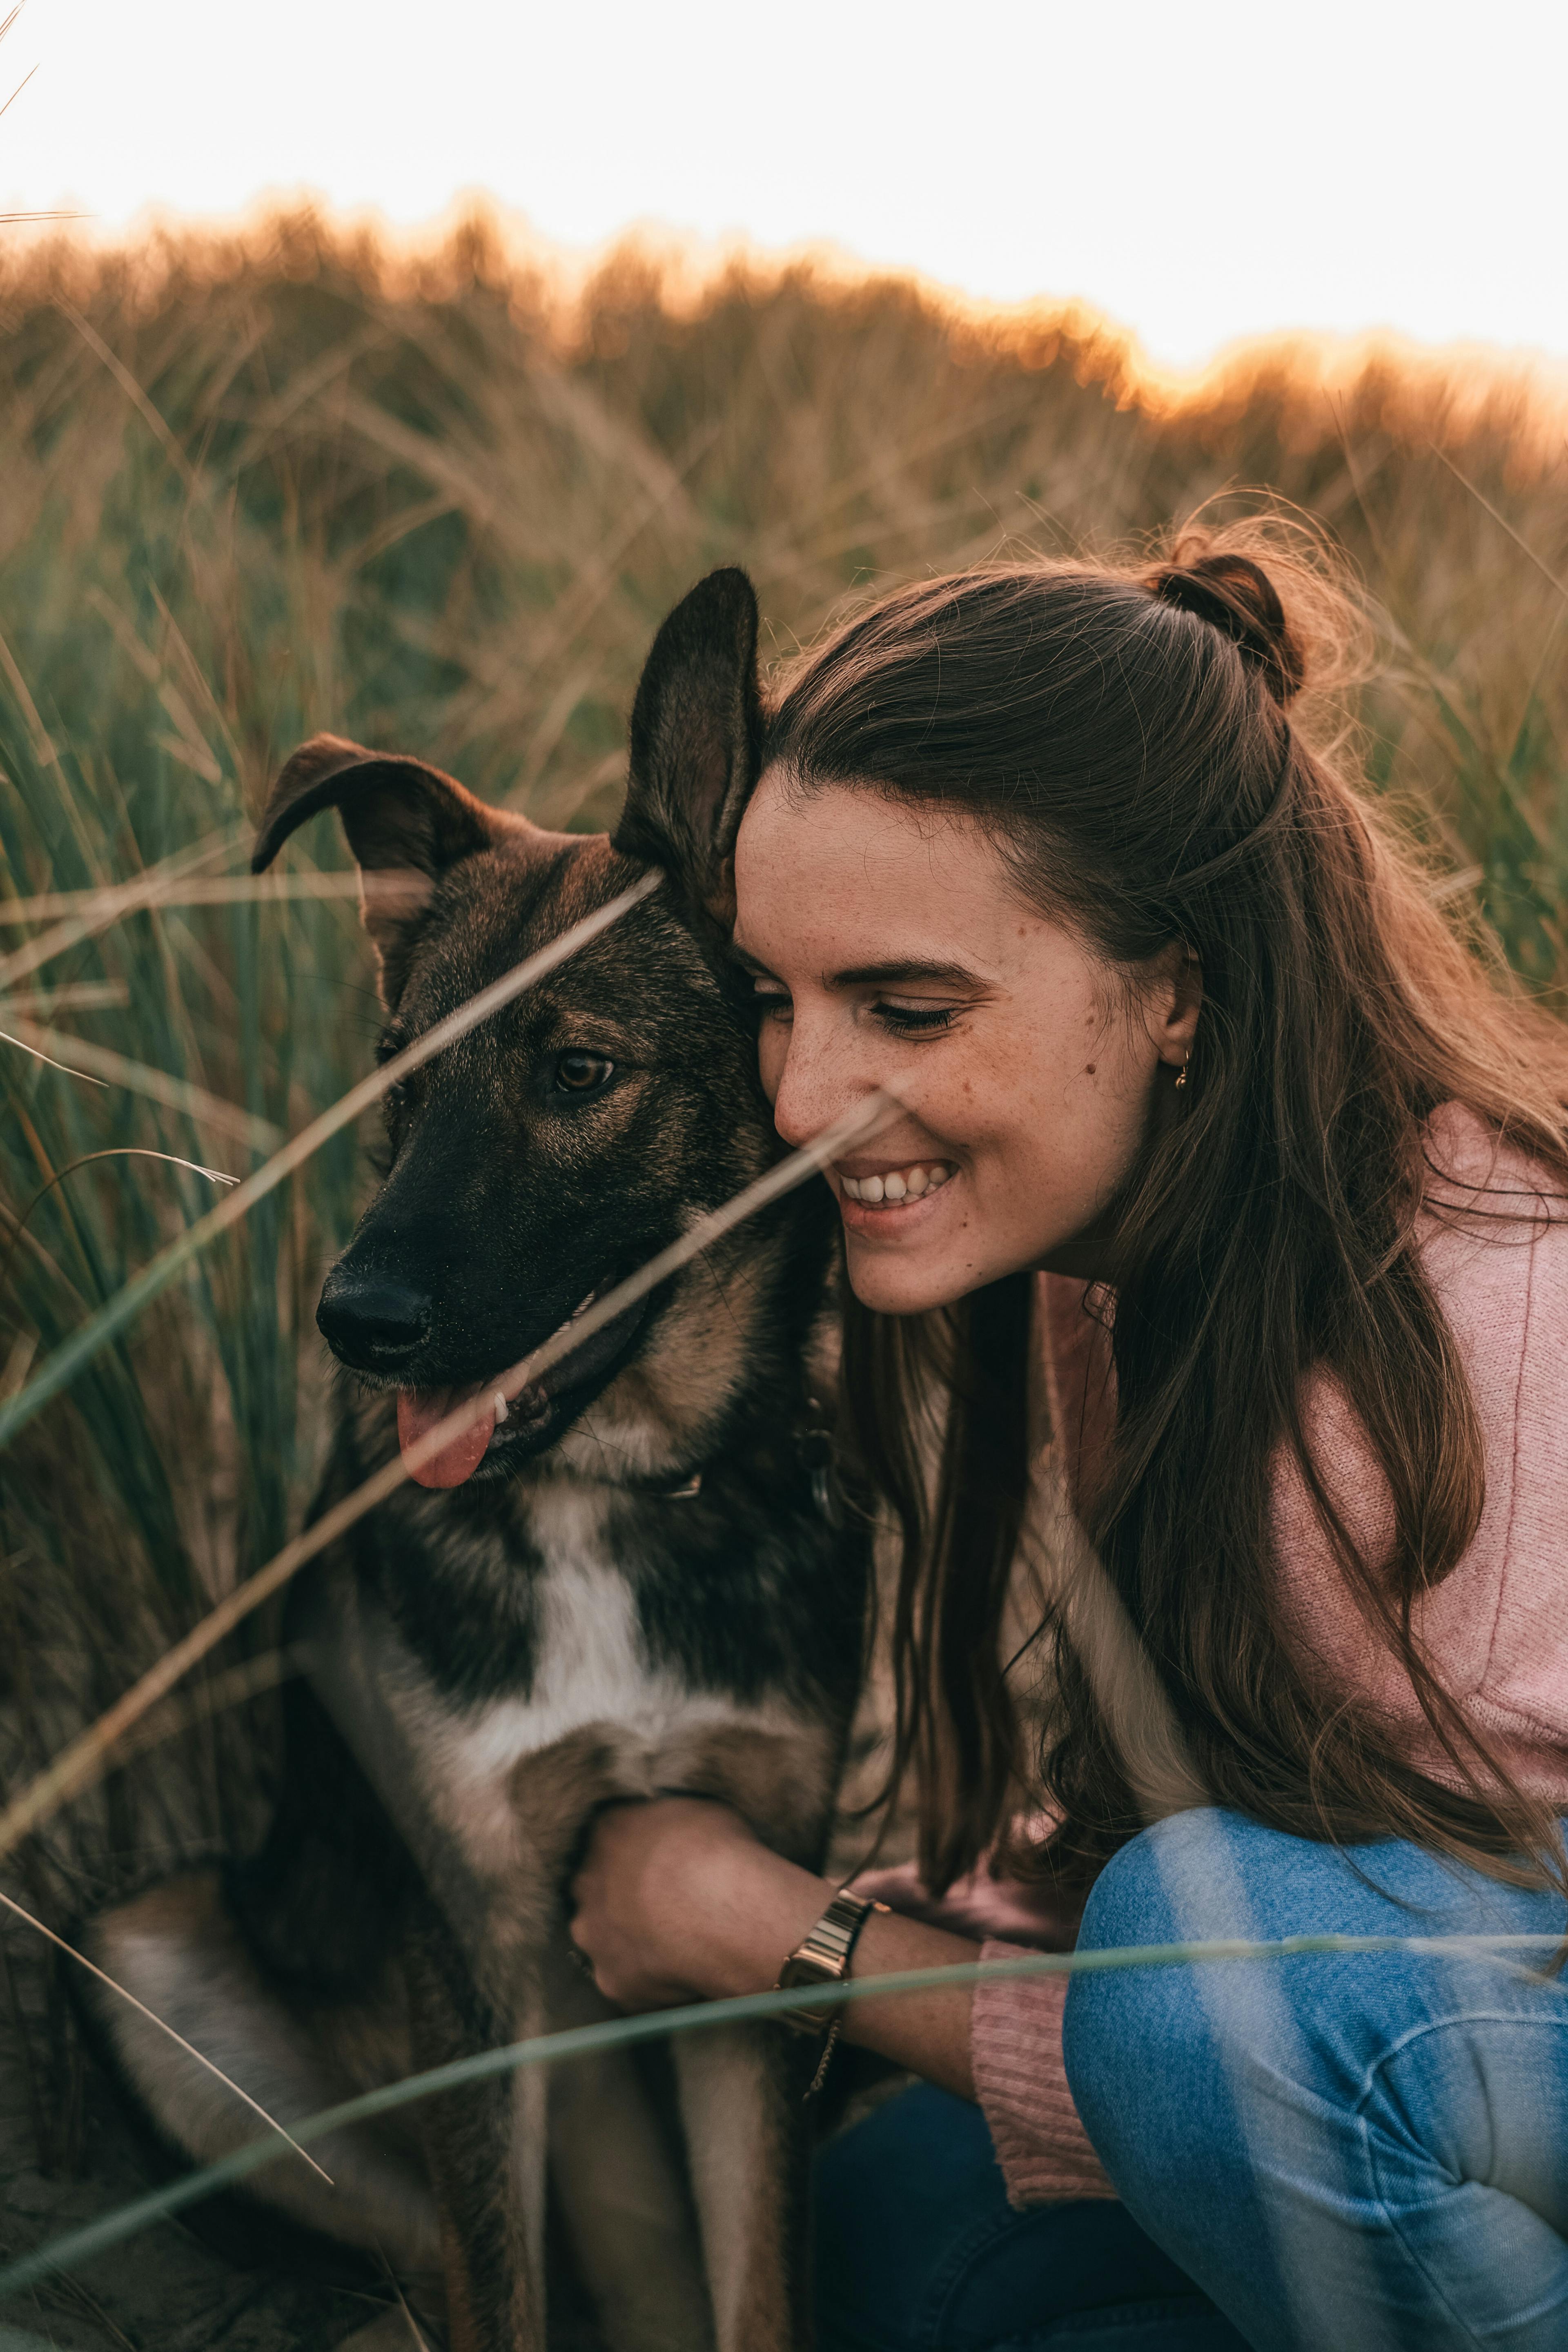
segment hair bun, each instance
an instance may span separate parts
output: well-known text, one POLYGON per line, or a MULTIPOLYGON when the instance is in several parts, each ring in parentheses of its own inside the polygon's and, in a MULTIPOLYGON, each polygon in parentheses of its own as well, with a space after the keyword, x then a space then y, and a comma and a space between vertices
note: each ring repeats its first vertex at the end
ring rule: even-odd
POLYGON ((1244 553, 1225 551, 1202 555, 1186 563, 1173 563, 1150 575, 1145 583, 1158 600, 1205 620, 1231 638, 1247 662, 1259 671, 1274 698, 1286 707, 1300 690, 1306 676, 1303 656, 1274 583, 1261 565, 1244 553))

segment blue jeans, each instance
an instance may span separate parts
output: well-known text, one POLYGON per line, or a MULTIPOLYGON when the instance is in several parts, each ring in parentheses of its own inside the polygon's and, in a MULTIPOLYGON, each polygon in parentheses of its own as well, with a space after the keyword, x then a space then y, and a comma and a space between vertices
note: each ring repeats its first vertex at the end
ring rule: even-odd
MULTIPOLYGON (((1080 2116, 1129 2212, 1260 2352, 1563 2351, 1568 2345, 1568 1988, 1530 1972, 1551 1959, 1545 1948, 1507 1960, 1407 1954, 1214 1963, 1075 1977, 1065 2011, 1067 2071, 1080 2116)), ((1201 1810, 1165 1822, 1124 1847, 1096 1884, 1083 1923, 1079 1948, 1237 1936, 1266 1940, 1302 1933, 1564 1935, 1561 1897, 1508 1888, 1394 1841, 1342 1852, 1267 1830, 1231 1813, 1201 1810)))
POLYGON ((896 2096, 822 2149, 816 2173, 817 2352, 1245 2352, 1244 2341, 1118 2202, 1094 2200, 1012 2211, 980 2109, 929 2085, 896 2096))

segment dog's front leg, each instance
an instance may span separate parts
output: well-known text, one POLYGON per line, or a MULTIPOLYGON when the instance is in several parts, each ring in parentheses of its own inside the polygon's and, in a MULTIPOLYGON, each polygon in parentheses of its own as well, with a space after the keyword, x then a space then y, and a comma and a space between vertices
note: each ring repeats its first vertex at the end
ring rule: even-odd
MULTIPOLYGON (((423 2139, 438 2213, 451 2352, 545 2352, 543 2242, 546 2084, 542 2069, 525 2068, 433 2097, 422 2105, 423 2139)), ((423 2070, 543 2029, 542 2001, 525 2001, 516 2023, 504 2029, 479 2000, 462 1955, 444 1924, 430 1914, 412 1939, 408 1963, 415 2051, 423 2070)))
MULTIPOLYGON (((554 2070, 550 2086, 550 2162, 552 2185, 584 2284, 593 2300, 606 2352, 713 2352, 709 2294, 691 2210, 666 2117, 664 2129, 633 2052, 622 2048, 574 2060, 554 2070)), ((556 1945, 550 1966, 552 2030, 599 2021, 618 2013, 565 1960, 563 1946, 556 1945)))
POLYGON ((690 2172, 714 2315, 717 2352, 807 2352, 812 2335, 808 2263, 808 2154, 802 2095, 808 2074, 794 2037, 771 2025, 709 2029, 679 2035, 671 2044, 690 2172))

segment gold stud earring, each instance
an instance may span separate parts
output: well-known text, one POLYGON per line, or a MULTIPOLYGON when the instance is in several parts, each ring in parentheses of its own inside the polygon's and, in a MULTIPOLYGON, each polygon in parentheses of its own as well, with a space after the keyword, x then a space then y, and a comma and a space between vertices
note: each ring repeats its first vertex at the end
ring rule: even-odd
POLYGON ((1188 1066, 1191 1057, 1190 1048, 1184 1055, 1174 1083, 1176 1090, 1184 1088, 1187 1086, 1188 1066))

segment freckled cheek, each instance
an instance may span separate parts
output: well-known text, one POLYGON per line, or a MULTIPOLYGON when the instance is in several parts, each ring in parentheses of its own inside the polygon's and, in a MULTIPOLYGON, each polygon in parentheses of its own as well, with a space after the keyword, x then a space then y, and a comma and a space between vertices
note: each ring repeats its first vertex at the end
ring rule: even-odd
POLYGON ((967 1106, 955 1097, 952 1132, 964 1144, 984 1193, 1007 1195, 1018 1208, 1058 1199, 1070 1201, 1095 1191, 1103 1161, 1117 1155, 1120 1105, 1106 1098, 1104 1066, 1091 1076, 1075 1055, 1058 1063, 1020 1070, 1006 1090, 985 1090, 984 1098, 967 1106))

